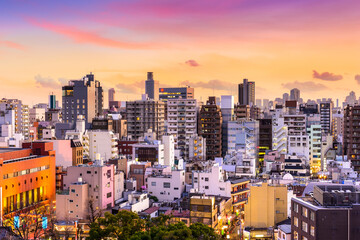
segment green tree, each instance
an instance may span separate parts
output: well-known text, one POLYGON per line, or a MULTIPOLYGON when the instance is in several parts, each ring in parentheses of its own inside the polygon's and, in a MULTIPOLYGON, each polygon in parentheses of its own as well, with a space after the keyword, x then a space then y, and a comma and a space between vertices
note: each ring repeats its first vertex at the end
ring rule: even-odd
POLYGON ((141 219, 136 213, 125 211, 121 211, 115 215, 105 213, 105 218, 100 218, 95 222, 90 225, 90 239, 110 239, 133 240, 195 240, 199 239, 204 240, 217 240, 221 237, 215 233, 214 229, 201 223, 197 223, 190 226, 190 228, 186 226, 182 221, 174 224, 169 223, 170 216, 162 215, 158 217, 150 219, 141 219))
POLYGON ((145 229, 145 221, 139 218, 139 216, 135 213, 127 211, 119 211, 115 216, 109 213, 105 213, 104 218, 100 218, 95 222, 90 225, 90 239, 100 239, 109 238, 122 239, 126 240, 136 233, 145 229))

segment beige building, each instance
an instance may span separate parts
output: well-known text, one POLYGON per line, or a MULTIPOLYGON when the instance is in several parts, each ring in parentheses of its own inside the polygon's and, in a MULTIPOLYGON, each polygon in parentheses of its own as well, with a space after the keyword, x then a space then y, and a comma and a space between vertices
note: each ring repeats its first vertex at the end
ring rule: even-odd
POLYGON ((56 195, 56 216, 57 220, 63 220, 72 221, 76 220, 87 219, 89 212, 89 204, 88 189, 89 187, 87 183, 83 182, 81 178, 79 178, 78 182, 72 183, 69 187, 69 191, 64 191, 56 195))
POLYGON ((284 185, 276 184, 260 183, 255 185, 250 186, 250 195, 248 198, 248 202, 245 206, 245 227, 262 228, 268 228, 273 226, 278 223, 287 219, 288 217, 288 204, 289 203, 292 195, 292 191, 288 192, 288 188, 284 185))

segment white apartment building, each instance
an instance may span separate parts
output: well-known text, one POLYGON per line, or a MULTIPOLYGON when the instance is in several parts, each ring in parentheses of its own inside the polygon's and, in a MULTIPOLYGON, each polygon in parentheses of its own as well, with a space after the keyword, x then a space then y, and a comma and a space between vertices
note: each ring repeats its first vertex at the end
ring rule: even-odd
POLYGON ((201 136, 197 135, 198 134, 194 134, 190 137, 189 142, 189 152, 188 159, 192 160, 195 159, 203 160, 206 159, 206 139, 201 136))
POLYGON ((153 175, 149 175, 147 179, 148 183, 148 190, 149 194, 157 197, 161 201, 166 201, 170 202, 181 198, 183 193, 185 189, 185 170, 173 170, 170 175, 166 175, 162 174, 158 175, 154 174, 153 175))
POLYGON ((203 171, 192 171, 192 190, 190 191, 201 193, 208 195, 218 195, 227 197, 231 197, 231 181, 225 180, 224 176, 224 172, 222 168, 219 163, 215 163, 209 170, 203 171))
POLYGON ((174 167, 175 153, 175 145, 174 136, 172 135, 164 135, 162 136, 162 140, 164 147, 164 165, 172 167, 174 167))
POLYGON ((288 151, 288 127, 284 122, 284 118, 280 117, 282 118, 275 119, 273 118, 272 134, 273 138, 272 145, 272 150, 277 151, 282 154, 286 154, 288 151))
POLYGON ((29 109, 29 119, 31 124, 32 124, 37 121, 45 121, 45 113, 46 109, 44 108, 34 108, 36 107, 29 109))
POLYGON ((192 135, 197 133, 197 110, 196 112, 197 103, 196 99, 172 99, 167 102, 168 117, 167 122, 168 120, 167 133, 174 135, 175 144, 175 148, 181 150, 181 157, 187 158, 189 150, 189 140, 192 135))
POLYGON ((246 177, 250 178, 256 176, 256 160, 253 156, 252 158, 247 156, 244 150, 237 150, 226 155, 220 165, 225 170, 229 177, 246 177))
POLYGON ((245 150, 246 156, 250 158, 257 158, 258 148, 259 138, 258 140, 259 126, 259 122, 255 120, 240 120, 236 121, 229 121, 227 124, 227 148, 228 146, 227 152, 230 153, 241 149, 245 150))
POLYGON ((306 115, 304 114, 297 114, 295 115, 284 115, 284 122, 288 127, 288 154, 293 154, 300 155, 304 156, 308 161, 309 157, 309 138, 307 134, 306 127, 306 115))
POLYGON ((86 135, 88 136, 89 158, 91 159, 95 159, 97 153, 99 153, 101 157, 105 160, 112 159, 116 159, 119 157, 117 145, 117 140, 118 140, 116 136, 112 131, 96 129, 97 130, 87 130, 85 134, 86 135))
POLYGON ((0 100, 0 111, 3 111, 11 109, 15 111, 15 133, 22 133, 26 141, 29 137, 29 126, 30 128, 29 119, 29 109, 27 105, 23 105, 21 100, 15 99, 6 99, 4 98, 0 100))

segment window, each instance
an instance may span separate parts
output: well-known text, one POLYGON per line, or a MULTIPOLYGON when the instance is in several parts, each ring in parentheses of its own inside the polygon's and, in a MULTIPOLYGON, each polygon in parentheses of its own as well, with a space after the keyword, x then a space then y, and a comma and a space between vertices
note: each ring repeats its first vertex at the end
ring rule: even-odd
POLYGON ((73 200, 69 200, 69 202, 73 202, 73 200))
POLYGON ((205 189, 209 189, 209 186, 205 186, 205 189))
POLYGON ((170 188, 170 183, 168 182, 164 182, 163 185, 164 188, 170 188))
POLYGON ((295 230, 294 232, 294 240, 299 240, 298 238, 298 234, 295 230))
POLYGON ((297 203, 294 203, 294 210, 297 214, 298 212, 298 207, 299 207, 297 203))
POLYGON ((308 209, 304 207, 302 207, 302 214, 304 217, 308 217, 308 209))
POLYGON ((107 198, 110 198, 112 195, 112 193, 110 192, 108 193, 107 194, 107 198))
POLYGON ((310 217, 311 221, 315 221, 315 213, 312 211, 310 211, 310 217))
POLYGON ((303 236, 302 239, 303 240, 307 240, 309 239, 303 236))
POLYGON ((151 182, 151 186, 156 186, 156 182, 151 182))
POLYGON ((71 189, 71 192, 75 193, 75 189, 71 189))
POLYGON ((205 178, 205 181, 209 181, 209 178, 205 178))
POLYGON ((174 190, 179 190, 179 188, 175 187, 174 190))
POLYGON ((304 232, 308 232, 308 224, 306 222, 302 221, 302 229, 304 232))
POLYGON ((298 218, 296 217, 294 217, 294 224, 297 228, 298 226, 298 218))
POLYGON ((87 174, 91 174, 91 171, 87 171, 87 174))
POLYGON ((310 226, 310 234, 313 236, 315 236, 315 227, 314 226, 310 226))

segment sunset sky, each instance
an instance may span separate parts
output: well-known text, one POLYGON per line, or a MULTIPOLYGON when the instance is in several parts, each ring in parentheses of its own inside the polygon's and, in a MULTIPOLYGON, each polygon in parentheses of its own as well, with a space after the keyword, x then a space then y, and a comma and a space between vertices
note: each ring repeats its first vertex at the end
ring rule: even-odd
MULTIPOLYGON (((275 98, 295 87, 300 88, 303 99, 327 97, 340 98, 340 102, 353 89, 359 96, 360 78, 360 0, 188 0, 139 0, 117 1, 72 0, 50 1, 1 0, 0 5, 0 97, 23 99, 25 103, 32 105, 41 102, 47 102, 47 95, 52 92, 56 93, 60 99, 61 85, 72 79, 79 79, 91 71, 102 84, 106 92, 111 86, 117 90, 116 99, 121 101, 138 99, 143 91, 146 72, 152 71, 162 87, 175 87, 187 85, 195 87, 195 97, 204 100, 210 95, 238 94, 236 85, 246 78, 256 82, 256 98, 275 98)), ((107 92, 104 99, 107 102, 107 92)))

